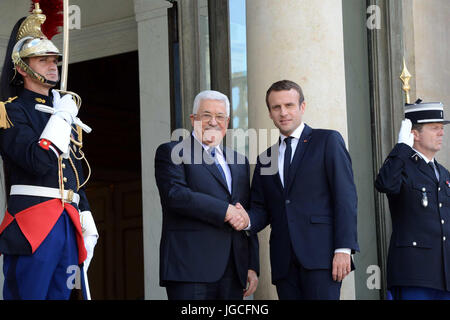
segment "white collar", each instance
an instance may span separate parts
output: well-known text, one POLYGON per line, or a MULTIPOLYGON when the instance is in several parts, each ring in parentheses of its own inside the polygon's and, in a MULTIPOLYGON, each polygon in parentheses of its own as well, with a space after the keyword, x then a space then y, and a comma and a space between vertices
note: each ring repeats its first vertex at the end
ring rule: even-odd
POLYGON ((417 150, 413 148, 412 149, 428 164, 429 162, 433 162, 434 164, 434 156, 430 161, 427 157, 417 150))
MULTIPOLYGON (((301 123, 294 131, 290 136, 298 140, 300 139, 302 133, 305 126, 304 122, 301 122, 301 123)), ((280 140, 283 141, 287 136, 284 135, 280 133, 280 140)))
MULTIPOLYGON (((201 142, 197 137, 194 131, 192 131, 192 135, 194 138, 196 140, 201 144, 204 149, 208 152, 211 147, 211 146, 206 145, 201 142)), ((223 156, 223 153, 221 147, 220 149, 220 145, 216 145, 218 146, 215 146, 216 151, 218 155, 223 156)))

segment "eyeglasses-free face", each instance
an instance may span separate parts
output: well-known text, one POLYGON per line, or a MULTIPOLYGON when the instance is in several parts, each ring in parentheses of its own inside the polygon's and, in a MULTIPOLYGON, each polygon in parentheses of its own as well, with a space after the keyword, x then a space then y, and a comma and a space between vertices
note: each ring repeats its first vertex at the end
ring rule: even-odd
POLYGON ((283 135, 287 136, 291 135, 300 124, 301 124, 303 115, 306 107, 306 103, 304 100, 300 105, 299 98, 299 93, 293 89, 288 90, 273 91, 268 95, 269 111, 269 115, 275 125, 283 135))

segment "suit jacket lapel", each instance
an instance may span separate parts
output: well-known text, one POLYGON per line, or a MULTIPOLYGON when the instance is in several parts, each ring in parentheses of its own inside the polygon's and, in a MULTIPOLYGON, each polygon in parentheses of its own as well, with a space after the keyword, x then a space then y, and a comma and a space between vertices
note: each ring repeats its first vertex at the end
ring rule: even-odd
POLYGON ((445 182, 442 176, 441 172, 444 172, 441 170, 441 166, 435 159, 435 162, 436 168, 439 174, 439 184, 443 183, 444 182, 445 182))
POLYGON ((283 185, 281 181, 281 178, 278 171, 277 170, 276 174, 273 175, 274 181, 274 182, 277 186, 278 187, 283 190, 284 189, 283 185))
POLYGON ((227 184, 219 170, 216 165, 214 161, 210 155, 197 140, 193 137, 192 136, 193 146, 192 144, 193 155, 197 149, 202 151, 202 156, 201 163, 212 175, 215 179, 219 181, 222 186, 224 187, 227 192, 229 192, 227 184), (202 149, 198 149, 199 146, 202 149))
POLYGON ((238 176, 240 168, 239 164, 241 164, 237 158, 236 157, 236 153, 235 155, 234 151, 230 150, 225 147, 221 150, 223 150, 223 154, 230 170, 232 182, 231 185, 231 195, 233 195, 238 188, 239 186, 235 185, 238 181, 238 176))
POLYGON ((435 158, 434 163, 436 167, 436 169, 439 175, 439 184, 444 181, 442 177, 441 171, 442 173, 441 166, 436 160, 435 158))
POLYGON ((298 171, 301 162, 305 154, 305 152, 308 146, 310 141, 310 137, 312 133, 312 129, 305 124, 305 126, 303 130, 297 145, 295 153, 290 166, 289 173, 289 178, 287 184, 285 183, 286 188, 284 189, 288 190, 291 186, 297 171, 298 171))
MULTIPOLYGON (((239 178, 240 174, 246 174, 247 167, 248 163, 247 158, 242 154, 238 153, 231 148, 223 147, 222 150, 225 160, 230 170, 232 182, 231 183, 231 195, 234 196, 239 189, 239 178)), ((227 189, 228 191, 228 186, 227 189)))
MULTIPOLYGON (((279 148, 280 142, 278 142, 270 147, 266 152, 265 158, 275 162, 274 164, 273 164, 269 162, 269 166, 274 165, 277 167, 276 171, 272 176, 274 184, 281 190, 283 190, 283 185, 281 181, 280 174, 279 176, 278 164, 279 148), (272 156, 272 152, 275 152, 276 154, 272 156)), ((261 155, 260 157, 260 162, 261 160, 261 155)))
POLYGON ((225 189, 229 194, 229 191, 228 186, 226 181, 218 169, 216 164, 208 152, 204 149, 203 150, 205 159, 209 159, 208 160, 207 164, 205 161, 202 162, 203 164, 221 184, 225 189))
POLYGON ((421 171, 426 175, 432 179, 435 183, 437 182, 437 178, 435 173, 433 169, 422 159, 421 158, 418 162, 418 166, 420 171, 421 171))

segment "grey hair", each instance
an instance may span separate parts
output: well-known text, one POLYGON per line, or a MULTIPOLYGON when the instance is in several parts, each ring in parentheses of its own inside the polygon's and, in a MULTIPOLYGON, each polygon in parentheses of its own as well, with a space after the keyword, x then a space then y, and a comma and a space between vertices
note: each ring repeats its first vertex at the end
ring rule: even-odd
POLYGON ((201 92, 195 97, 193 105, 193 110, 192 112, 194 115, 197 114, 200 104, 202 100, 217 100, 222 101, 225 103, 226 109, 226 114, 228 118, 230 115, 230 104, 229 100, 227 96, 217 91, 210 90, 206 90, 201 92))

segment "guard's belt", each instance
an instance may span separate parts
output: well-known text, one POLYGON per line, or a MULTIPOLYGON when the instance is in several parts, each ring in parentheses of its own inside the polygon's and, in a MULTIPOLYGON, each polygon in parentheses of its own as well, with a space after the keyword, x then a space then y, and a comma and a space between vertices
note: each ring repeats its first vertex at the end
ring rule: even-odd
MULTIPOLYGON (((54 188, 38 186, 26 185, 12 185, 11 188, 10 195, 19 195, 34 196, 61 199, 61 193, 58 188, 54 188)), ((64 196, 63 200, 69 203, 74 203, 78 206, 80 198, 79 194, 76 193, 72 190, 64 190, 64 196)))

